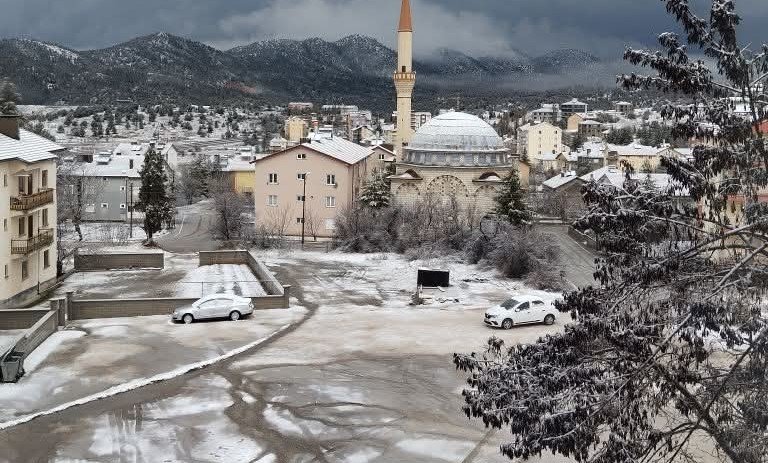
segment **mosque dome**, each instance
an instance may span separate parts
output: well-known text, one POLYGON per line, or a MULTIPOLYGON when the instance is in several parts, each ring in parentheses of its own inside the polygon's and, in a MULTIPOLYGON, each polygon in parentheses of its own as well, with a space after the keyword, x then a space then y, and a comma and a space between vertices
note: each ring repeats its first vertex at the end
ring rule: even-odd
POLYGON ((478 117, 473 115, 460 112, 448 112, 433 118, 417 130, 405 150, 405 162, 424 165, 495 165, 507 164, 509 151, 504 145, 502 139, 490 125, 478 117))

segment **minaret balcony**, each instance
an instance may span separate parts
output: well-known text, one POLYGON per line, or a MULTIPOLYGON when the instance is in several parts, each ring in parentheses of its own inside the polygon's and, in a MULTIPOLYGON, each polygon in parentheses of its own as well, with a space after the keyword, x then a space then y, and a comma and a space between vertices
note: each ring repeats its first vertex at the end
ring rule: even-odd
POLYGON ((394 75, 394 80, 399 81, 415 81, 416 77, 416 73, 414 72, 395 72, 394 75))

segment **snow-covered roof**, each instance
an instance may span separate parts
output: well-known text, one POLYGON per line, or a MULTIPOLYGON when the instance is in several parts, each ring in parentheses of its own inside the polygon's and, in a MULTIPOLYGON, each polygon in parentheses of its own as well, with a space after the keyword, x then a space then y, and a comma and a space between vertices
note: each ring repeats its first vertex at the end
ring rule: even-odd
POLYGON ((440 151, 467 152, 474 153, 506 151, 503 141, 493 127, 478 117, 470 114, 459 112, 448 112, 433 118, 418 129, 412 138, 407 148, 410 151, 440 151))
POLYGON ((83 163, 79 165, 78 169, 73 170, 72 174, 87 177, 117 177, 140 178, 139 171, 143 165, 143 158, 132 158, 129 156, 115 156, 108 153, 94 156, 94 162, 90 163, 83 163), (133 161, 133 168, 131 168, 131 161, 133 161))
POLYGON ((27 163, 31 163, 57 158, 56 152, 65 150, 66 148, 45 138, 23 129, 19 129, 19 140, 0 134, 0 161, 11 160, 19 160, 27 163))
POLYGON ((594 120, 588 119, 589 120, 585 120, 579 123, 579 125, 603 125, 599 122, 594 120))
POLYGON ((119 143, 113 151, 113 155, 126 156, 144 156, 149 148, 149 144, 145 144, 143 143, 139 144, 131 143, 119 143))
POLYGON ((547 122, 532 122, 534 123, 529 123, 519 127, 518 130, 524 131, 528 131, 534 128, 546 127, 551 128, 558 128, 553 125, 547 122))
POLYGON ((310 134, 312 137, 309 141, 288 149, 267 155, 252 162, 255 162, 295 149, 299 146, 313 150, 317 152, 331 157, 350 165, 356 164, 370 156, 373 152, 372 147, 365 147, 344 139, 340 137, 310 134))
POLYGON ((570 172, 565 172, 546 180, 542 184, 542 186, 552 189, 557 189, 575 180, 580 180, 575 171, 568 171, 570 172))
POLYGON ((572 99, 562 104, 563 105, 586 105, 586 103, 582 102, 575 98, 572 98, 572 99))
POLYGON ((621 145, 607 144, 607 150, 610 152, 616 152, 620 156, 648 156, 650 157, 658 155, 659 148, 644 145, 637 143, 632 143, 628 145, 621 145))

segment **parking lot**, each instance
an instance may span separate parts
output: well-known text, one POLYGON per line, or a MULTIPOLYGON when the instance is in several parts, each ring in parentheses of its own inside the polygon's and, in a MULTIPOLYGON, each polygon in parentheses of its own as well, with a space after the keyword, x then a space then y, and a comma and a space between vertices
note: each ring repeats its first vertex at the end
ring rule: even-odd
MULTIPOLYGON (((189 362, 202 351, 211 355, 289 323, 291 327, 257 349, 171 379, 69 409, 0 431, 1 461, 71 461, 148 461, 161 454, 165 461, 354 462, 382 461, 433 462, 504 461, 496 450, 503 433, 490 433, 478 423, 468 421, 461 411, 463 378, 451 364, 452 353, 479 350, 492 334, 510 343, 534 342, 541 335, 561 330, 567 319, 562 317, 552 326, 524 326, 507 331, 488 329, 482 322, 484 309, 509 295, 530 291, 518 283, 497 278, 494 271, 449 261, 408 262, 395 255, 353 255, 292 252, 260 255, 285 284, 293 284, 294 304, 305 308, 266 314, 249 322, 265 330, 251 333, 240 330, 247 325, 218 322, 187 326, 169 325, 161 321, 125 326, 123 321, 98 321, 99 326, 81 326, 94 340, 91 353, 79 355, 95 377, 98 366, 115 380, 146 376, 146 363, 161 352, 189 352, 189 362), (451 269, 453 286, 427 306, 408 306, 419 266, 451 269), (118 334, 121 342, 114 346, 106 334, 118 334), (132 334, 141 331, 142 335, 134 340, 132 334)), ((79 363, 76 351, 60 349, 25 380, 41 376, 48 369, 79 363)), ((92 382, 74 378, 60 389, 62 393, 90 386, 92 382)), ((24 405, 27 410, 47 408, 31 399, 24 405)), ((551 299, 557 295, 538 294, 551 299)))

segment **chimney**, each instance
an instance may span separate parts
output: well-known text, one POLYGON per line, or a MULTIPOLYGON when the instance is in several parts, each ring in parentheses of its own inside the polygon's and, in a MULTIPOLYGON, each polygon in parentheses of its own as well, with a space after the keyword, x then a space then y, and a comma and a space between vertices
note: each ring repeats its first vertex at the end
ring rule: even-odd
POLYGON ((20 122, 20 117, 17 113, 16 115, 0 115, 0 134, 19 140, 20 138, 19 130, 20 122))

